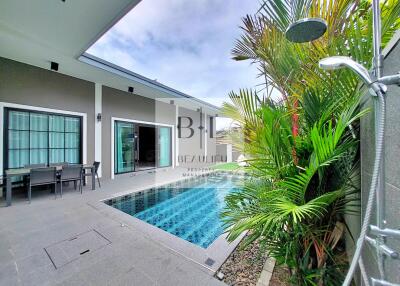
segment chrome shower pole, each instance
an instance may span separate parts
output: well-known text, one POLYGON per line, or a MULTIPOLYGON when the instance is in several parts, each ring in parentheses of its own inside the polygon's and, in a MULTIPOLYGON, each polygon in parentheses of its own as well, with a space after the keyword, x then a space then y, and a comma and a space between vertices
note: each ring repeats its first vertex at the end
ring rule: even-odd
MULTIPOLYGON (((383 69, 383 56, 381 50, 381 14, 379 0, 373 0, 372 4, 373 22, 373 50, 374 54, 373 61, 373 73, 378 80, 382 77, 383 69)), ((385 227, 385 174, 384 169, 385 163, 385 149, 383 143, 382 150, 382 157, 380 163, 378 178, 376 197, 376 224, 381 229, 385 227)), ((385 273, 384 257, 379 248, 377 248, 378 264, 378 268, 380 273, 381 279, 384 279, 385 273)), ((378 130, 378 120, 382 114, 380 114, 380 110, 378 100, 374 99, 375 121, 375 130, 378 130)), ((385 244, 385 238, 383 235, 379 235, 377 238, 377 244, 385 244)), ((385 95, 383 99, 385 101, 385 95)))
POLYGON ((376 78, 381 78, 382 76, 383 62, 383 56, 381 50, 381 15, 379 3, 379 0, 373 0, 372 6, 373 16, 373 49, 374 53, 373 64, 374 71, 376 78))

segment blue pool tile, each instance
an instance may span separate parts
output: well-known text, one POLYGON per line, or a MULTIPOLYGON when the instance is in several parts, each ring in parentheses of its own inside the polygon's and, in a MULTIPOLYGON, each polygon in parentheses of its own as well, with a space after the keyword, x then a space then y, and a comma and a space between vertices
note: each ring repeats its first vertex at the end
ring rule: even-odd
POLYGON ((220 175, 215 174, 210 176, 188 180, 172 184, 167 187, 154 188, 142 192, 124 196, 106 201, 107 204, 172 234, 204 248, 206 248, 218 237, 223 233, 223 227, 220 217, 220 213, 225 205, 224 199, 226 195, 233 191, 239 190, 243 181, 243 177, 236 177, 224 174, 220 175))

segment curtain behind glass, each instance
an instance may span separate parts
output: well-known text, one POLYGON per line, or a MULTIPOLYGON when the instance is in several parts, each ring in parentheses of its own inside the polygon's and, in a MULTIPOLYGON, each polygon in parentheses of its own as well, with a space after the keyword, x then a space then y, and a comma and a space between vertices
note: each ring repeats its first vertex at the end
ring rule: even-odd
POLYGON ((8 164, 7 168, 19 168, 29 164, 46 163, 44 164, 65 162, 74 163, 80 163, 81 141, 81 122, 80 118, 60 115, 52 115, 45 113, 15 110, 8 110, 8 164))
POLYGON ((37 164, 41 163, 48 164, 48 142, 49 142, 48 138, 49 118, 47 114, 34 113, 30 113, 30 164, 37 164))
POLYGON ((17 168, 22 167, 27 164, 29 164, 29 113, 20 111, 10 111, 8 117, 8 164, 9 168, 17 168))
POLYGON ((65 117, 65 161, 71 163, 79 163, 80 145, 80 119, 75 117, 65 117))
POLYGON ((167 127, 159 127, 159 143, 158 141, 159 147, 159 167, 166 167, 171 165, 171 128, 167 127))
POLYGON ((64 136, 65 128, 64 130, 65 122, 65 117, 63 116, 50 115, 49 118, 49 163, 58 163, 66 161, 64 155, 65 141, 64 136))

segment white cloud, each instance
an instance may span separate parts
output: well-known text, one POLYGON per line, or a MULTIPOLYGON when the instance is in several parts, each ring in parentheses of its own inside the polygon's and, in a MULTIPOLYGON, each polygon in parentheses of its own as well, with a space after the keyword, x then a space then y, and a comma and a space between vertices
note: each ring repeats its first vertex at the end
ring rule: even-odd
POLYGON ((248 62, 233 62, 230 52, 236 40, 240 35, 241 18, 256 11, 259 6, 259 1, 229 0, 143 0, 129 13, 97 42, 88 52, 109 61, 167 85, 191 95, 219 105, 226 99, 229 92, 241 88, 251 88, 263 81, 256 78, 257 71, 255 66, 250 66, 248 62))

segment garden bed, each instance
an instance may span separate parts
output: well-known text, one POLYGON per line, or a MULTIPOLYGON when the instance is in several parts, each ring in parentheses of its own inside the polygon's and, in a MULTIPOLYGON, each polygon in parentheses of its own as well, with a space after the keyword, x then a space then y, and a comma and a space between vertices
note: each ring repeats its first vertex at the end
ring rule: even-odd
MULTIPOLYGON (((253 244, 242 250, 240 247, 242 243, 235 249, 221 267, 217 273, 220 272, 224 274, 222 281, 231 286, 256 286, 268 257, 265 252, 260 252, 260 246, 258 242, 254 242, 253 244)), ((269 286, 286 286, 287 272, 283 267, 275 267, 269 286)))

